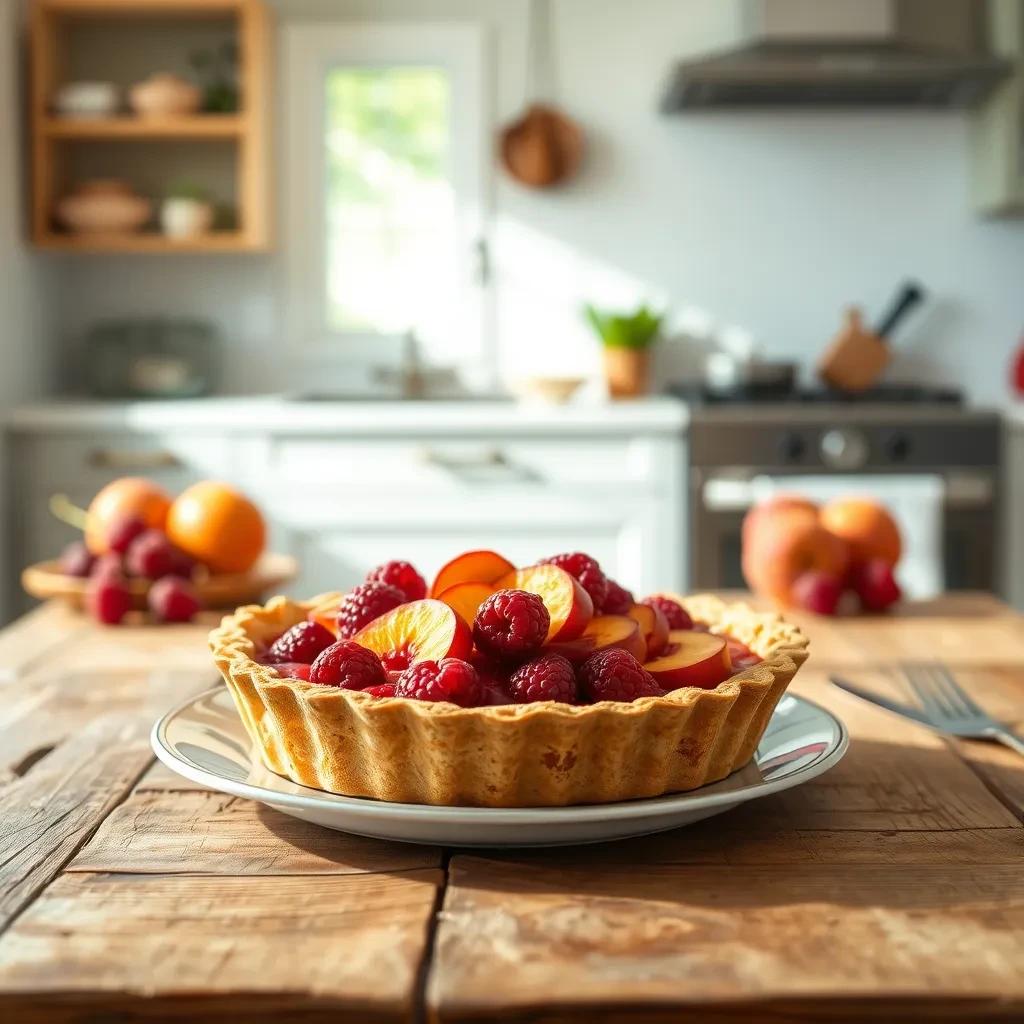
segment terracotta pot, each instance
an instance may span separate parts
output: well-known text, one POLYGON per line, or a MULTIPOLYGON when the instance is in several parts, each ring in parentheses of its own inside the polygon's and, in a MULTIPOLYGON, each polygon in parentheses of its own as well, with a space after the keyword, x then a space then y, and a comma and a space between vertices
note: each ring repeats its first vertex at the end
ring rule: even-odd
POLYGON ((201 90, 178 76, 170 73, 163 72, 154 74, 131 88, 129 94, 130 105, 137 115, 148 117, 162 117, 179 116, 194 113, 199 109, 201 98, 201 90))
POLYGON ((609 392, 613 398, 633 398, 647 393, 650 361, 650 351, 646 349, 635 349, 620 347, 606 346, 603 350, 604 370, 609 392))
POLYGON ((152 208, 149 200, 134 193, 126 182, 116 179, 96 179, 82 183, 70 194, 59 201, 56 208, 57 219, 73 232, 86 233, 123 233, 139 231, 149 219, 152 208))

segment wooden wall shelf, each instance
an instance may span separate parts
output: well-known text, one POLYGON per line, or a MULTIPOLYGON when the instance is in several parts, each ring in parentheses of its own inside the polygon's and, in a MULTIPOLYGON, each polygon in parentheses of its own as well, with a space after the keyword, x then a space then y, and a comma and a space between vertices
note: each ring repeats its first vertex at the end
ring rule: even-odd
MULTIPOLYGON (((269 204, 269 122, 270 38, 268 13, 261 0, 32 0, 30 129, 32 146, 32 201, 30 223, 33 244, 42 249, 81 253, 181 253, 266 251, 270 243, 269 204), (69 31, 87 17, 92 25, 105 18, 119 25, 154 16, 167 20, 219 19, 234 32, 238 53, 238 80, 241 110, 233 114, 201 114, 163 119, 142 118, 129 114, 93 119, 63 118, 52 113, 53 94, 70 76, 69 31), (121 143, 189 146, 198 142, 226 142, 233 163, 234 205, 238 230, 217 232, 187 241, 171 239, 155 232, 106 236, 64 233, 54 220, 55 202, 76 184, 70 156, 91 145, 121 143)), ((122 176, 132 181, 130 164, 122 176)), ((160 195, 149 195, 158 205, 160 195)), ((139 31, 149 31, 142 21, 139 31)))

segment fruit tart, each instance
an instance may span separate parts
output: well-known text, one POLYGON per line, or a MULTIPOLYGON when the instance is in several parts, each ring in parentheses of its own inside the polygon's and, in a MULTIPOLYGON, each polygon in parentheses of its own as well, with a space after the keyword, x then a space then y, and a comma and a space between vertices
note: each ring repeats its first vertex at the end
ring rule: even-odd
POLYGON ((278 596, 263 606, 241 607, 210 635, 211 650, 259 756, 269 769, 303 785, 335 793, 402 803, 498 807, 547 806, 613 802, 686 791, 722 779, 749 761, 785 689, 807 656, 808 643, 798 629, 778 616, 706 595, 656 594, 639 601, 583 552, 565 553, 519 569, 494 552, 471 551, 441 569, 431 588, 409 562, 391 562, 371 571, 355 589, 300 602, 278 596))

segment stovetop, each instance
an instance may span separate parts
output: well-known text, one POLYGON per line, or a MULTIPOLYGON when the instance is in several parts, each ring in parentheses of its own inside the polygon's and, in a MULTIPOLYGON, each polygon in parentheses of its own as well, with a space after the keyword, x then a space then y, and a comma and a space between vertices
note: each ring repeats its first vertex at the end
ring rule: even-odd
POLYGON ((668 393, 695 405, 712 405, 754 404, 763 405, 841 405, 845 406, 871 404, 924 405, 934 404, 960 406, 964 400, 962 391, 952 388, 933 387, 908 383, 882 384, 863 392, 852 394, 829 389, 825 387, 797 387, 783 392, 777 389, 739 388, 727 393, 712 392, 699 383, 669 385, 668 393))

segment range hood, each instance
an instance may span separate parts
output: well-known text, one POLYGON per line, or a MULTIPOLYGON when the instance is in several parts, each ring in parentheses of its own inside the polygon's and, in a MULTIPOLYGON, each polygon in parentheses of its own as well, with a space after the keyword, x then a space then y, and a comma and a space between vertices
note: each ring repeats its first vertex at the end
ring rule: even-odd
POLYGON ((984 5, 970 0, 901 0, 747 0, 742 5, 744 40, 735 48, 676 65, 660 105, 664 113, 713 108, 820 107, 910 107, 948 109, 973 107, 1011 70, 1011 64, 982 50, 984 5))

